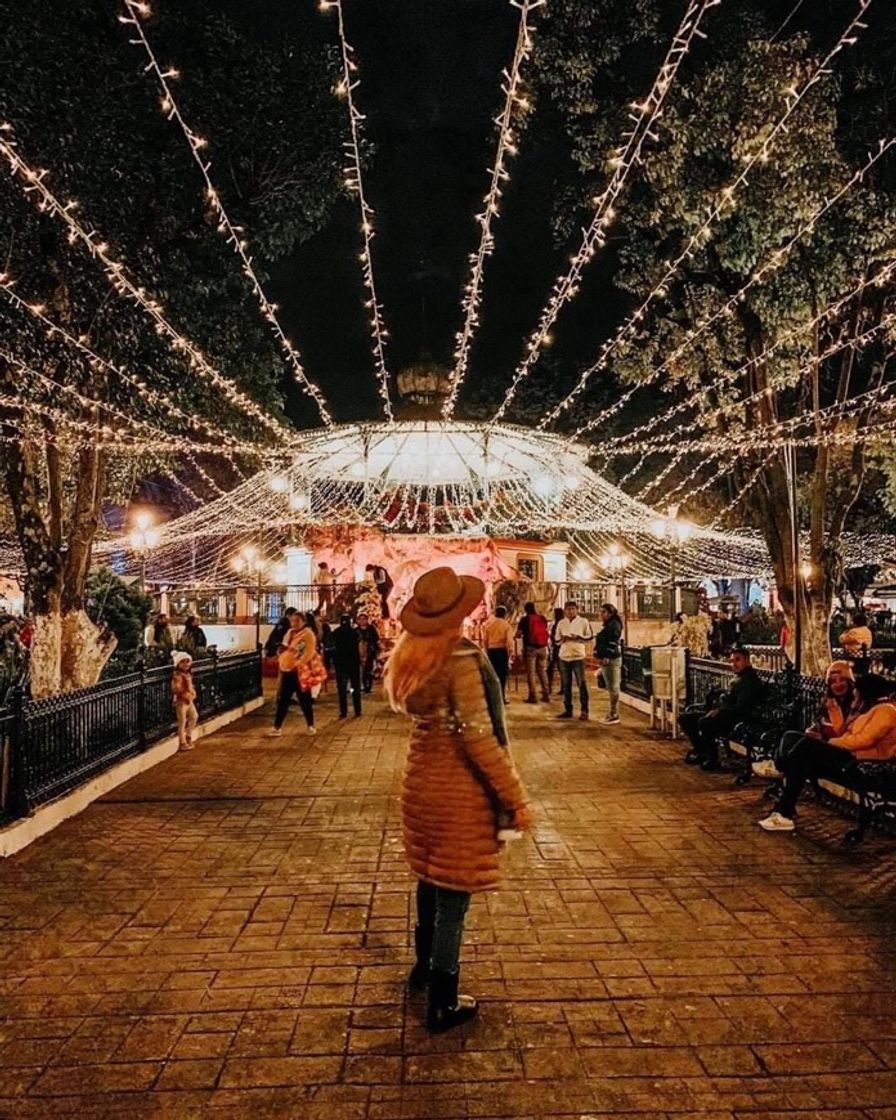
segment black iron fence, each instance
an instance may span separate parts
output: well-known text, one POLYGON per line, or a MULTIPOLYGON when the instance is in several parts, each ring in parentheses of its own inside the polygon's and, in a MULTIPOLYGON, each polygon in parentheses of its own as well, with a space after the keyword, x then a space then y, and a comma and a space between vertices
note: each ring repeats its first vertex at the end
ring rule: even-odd
MULTIPOLYGON (((26 700, 21 693, 14 693, 9 707, 0 711, 0 820, 18 817, 76 788, 123 759, 136 755, 176 731, 176 719, 171 696, 171 665, 143 669, 82 689, 39 700, 26 700)), ((257 652, 216 655, 193 665, 200 720, 238 706, 261 695, 261 661, 257 652)))

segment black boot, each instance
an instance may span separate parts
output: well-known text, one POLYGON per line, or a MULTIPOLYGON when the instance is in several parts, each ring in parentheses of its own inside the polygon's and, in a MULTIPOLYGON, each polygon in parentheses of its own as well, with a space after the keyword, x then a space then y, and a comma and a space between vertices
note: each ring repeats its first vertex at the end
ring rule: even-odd
POLYGON ((433 932, 432 926, 426 927, 416 924, 414 930, 414 935, 416 954, 416 962, 409 975, 408 984, 412 990, 421 992, 426 991, 430 980, 430 958, 432 946, 433 932))
POLYGON ((478 1011, 477 1001, 472 997, 458 994, 459 971, 450 972, 433 968, 430 975, 427 1027, 431 1032, 440 1033, 470 1020, 475 1017, 478 1011))

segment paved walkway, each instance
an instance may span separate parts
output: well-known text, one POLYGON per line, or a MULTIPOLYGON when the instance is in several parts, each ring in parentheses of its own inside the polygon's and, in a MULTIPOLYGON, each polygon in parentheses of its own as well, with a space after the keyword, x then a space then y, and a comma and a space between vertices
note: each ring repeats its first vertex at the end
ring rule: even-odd
POLYGON ((377 701, 360 721, 336 722, 330 700, 322 703, 320 735, 264 739, 268 714, 256 714, 128 784, 0 868, 0 993, 6 1018, 0 1026, 0 1117, 279 1117, 301 1120, 417 1118, 657 1117, 896 1120, 896 1050, 893 841, 877 838, 858 854, 839 849, 844 820, 808 804, 799 837, 767 836, 757 828, 758 790, 734 791, 728 777, 695 773, 680 764, 681 749, 648 737, 640 716, 613 730, 548 722, 540 708, 512 705, 517 759, 536 802, 540 824, 534 837, 511 847, 505 890, 474 902, 465 949, 464 985, 485 1000, 478 1022, 435 1040, 419 1027, 421 1005, 403 992, 409 953, 409 885, 397 833, 397 796, 406 727, 377 701))

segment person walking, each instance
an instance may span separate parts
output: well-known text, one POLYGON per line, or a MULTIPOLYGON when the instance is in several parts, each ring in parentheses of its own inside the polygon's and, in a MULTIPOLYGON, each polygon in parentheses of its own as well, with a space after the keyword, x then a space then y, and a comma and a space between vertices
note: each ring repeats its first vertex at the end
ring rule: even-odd
POLYGON ((347 693, 351 687, 354 716, 358 718, 362 713, 361 684, 361 661, 358 630, 352 625, 351 617, 347 614, 342 614, 339 625, 332 632, 330 639, 331 658, 336 675, 340 719, 346 719, 348 714, 347 693))
POLYGON ((559 715, 558 719, 571 719, 573 715, 573 681, 578 685, 581 722, 589 719, 589 697, 586 675, 586 662, 588 647, 594 636, 590 622, 585 616, 579 615, 577 603, 571 601, 565 604, 564 617, 557 625, 557 636, 560 642, 559 660, 563 687, 564 711, 559 715))
POLYGON ((296 695, 306 722, 308 734, 315 735, 315 726, 311 677, 319 664, 321 673, 323 669, 318 652, 318 645, 315 632, 307 623, 306 616, 297 611, 290 617, 290 630, 284 637, 278 651, 279 685, 274 723, 268 734, 279 737, 292 699, 296 695))
POLYGON ((553 684, 555 674, 558 678, 558 686, 557 695, 562 695, 562 681, 560 677, 559 657, 560 645, 556 635, 558 623, 564 618, 564 609, 556 606, 553 610, 553 620, 550 627, 549 640, 549 652, 547 669, 548 685, 549 694, 554 695, 553 684))
POLYGON ((514 632, 507 618, 507 607, 500 605, 495 608, 494 615, 482 625, 482 639, 486 654, 497 676, 501 686, 502 698, 506 704, 506 687, 514 650, 514 632))
POLYGON ((192 675, 192 657, 184 651, 176 651, 173 655, 174 670, 171 681, 171 690, 177 721, 179 748, 182 752, 193 749, 193 733, 198 723, 198 713, 195 703, 197 695, 192 675))
POLYGON ((537 704, 536 687, 540 689, 541 702, 546 702, 550 700, 548 679, 546 670, 549 638, 547 619, 537 611, 534 602, 526 602, 524 606, 524 613, 518 624, 516 636, 522 639, 527 678, 528 694, 525 703, 537 704))
POLYGON ((437 567, 419 578, 400 616, 403 631, 388 661, 384 687, 392 709, 410 714, 413 722, 402 792, 402 829, 407 860, 417 879, 416 962, 408 980, 413 989, 428 989, 427 1027, 437 1033, 473 1018, 478 1010, 476 1000, 459 994, 459 958, 465 918, 472 894, 496 888, 500 881, 499 856, 503 846, 498 834, 506 819, 515 830, 526 831, 532 826, 532 812, 509 750, 499 685, 487 657, 462 635, 463 622, 483 599, 484 582, 472 576, 458 576, 450 567, 437 567))
POLYGON ((375 626, 371 624, 369 616, 366 612, 360 611, 357 617, 357 622, 359 642, 359 650, 361 661, 363 691, 369 694, 372 690, 377 658, 380 650, 380 640, 379 633, 375 626))
POLYGON ((296 613, 296 608, 292 607, 288 607, 283 615, 273 627, 264 646, 264 655, 269 658, 276 656, 278 649, 289 630, 291 617, 296 613))
POLYGON ((605 603, 600 608, 600 616, 603 624, 595 639, 595 655, 608 697, 609 709, 607 716, 600 722, 607 724, 616 724, 620 722, 618 710, 621 687, 622 661, 622 642, 623 628, 618 609, 613 604, 605 603))

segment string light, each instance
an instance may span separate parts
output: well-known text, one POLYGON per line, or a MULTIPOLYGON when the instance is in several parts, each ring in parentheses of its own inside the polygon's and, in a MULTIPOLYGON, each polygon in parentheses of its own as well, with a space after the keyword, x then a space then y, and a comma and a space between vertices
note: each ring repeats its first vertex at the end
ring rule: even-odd
POLYGON ((717 529, 721 527, 729 513, 738 507, 759 481, 766 468, 777 454, 776 449, 764 457, 745 481, 733 499, 720 511, 711 524, 710 528, 717 529))
POLYGON ((495 122, 499 135, 488 190, 483 200, 483 209, 475 218, 481 229, 478 250, 470 256, 471 270, 462 301, 464 324, 456 338, 455 361, 448 394, 441 413, 448 420, 453 414, 462 384, 467 374, 471 345, 479 320, 485 262, 493 252, 495 240, 492 228, 493 220, 499 217, 503 186, 510 178, 506 165, 508 156, 515 154, 515 119, 518 114, 527 110, 530 104, 520 91, 522 66, 530 54, 533 40, 528 24, 530 14, 547 0, 511 0, 511 4, 520 10, 518 30, 512 63, 509 71, 504 70, 502 88, 505 95, 503 111, 495 122))
MULTIPOLYGON (((892 261, 879 270, 873 277, 864 277, 851 289, 807 322, 799 324, 767 344, 759 354, 745 361, 735 369, 722 368, 713 372, 713 384, 698 392, 691 390, 685 398, 628 433, 602 441, 597 453, 604 455, 613 448, 647 434, 689 408, 698 408, 709 400, 710 392, 716 392, 720 383, 735 383, 741 380, 755 367, 764 365, 779 350, 802 335, 812 337, 836 320, 844 310, 857 299, 861 299, 867 289, 871 287, 883 288, 896 274, 896 261, 892 261)), ((737 403, 735 407, 742 407, 768 393, 770 389, 760 391, 737 403)), ((614 405, 614 411, 628 400, 641 385, 640 381, 614 405)), ((805 369, 801 369, 796 376, 801 376, 805 369)), ((825 360, 824 355, 814 360, 825 360)), ((578 430, 583 433, 587 425, 578 430)))
MULTIPOLYGON (((853 335, 841 335, 799 367, 793 378, 795 383, 812 374, 815 368, 848 349, 856 353, 896 329, 896 313, 891 312, 881 316, 880 321, 853 335)), ((610 441, 609 457, 627 453, 633 447, 641 448, 648 447, 653 451, 677 445, 681 437, 691 430, 692 423, 681 423, 674 428, 648 440, 639 437, 637 431, 610 441)), ((714 407, 712 412, 715 419, 734 414, 741 413, 752 405, 768 399, 777 391, 774 385, 759 389, 745 398, 714 407)), ((696 400, 685 402, 697 406, 708 398, 708 393, 698 394, 696 400)), ((796 423, 813 418, 815 414, 806 413, 801 417, 793 418, 787 423, 796 423)), ((848 401, 831 407, 843 407, 848 401)))
POLYGON ((210 423, 198 416, 186 413, 167 395, 153 388, 140 378, 100 355, 89 346, 86 336, 75 336, 47 317, 43 304, 26 301, 13 290, 14 281, 8 273, 0 273, 0 289, 17 309, 28 313, 43 326, 48 341, 59 338, 83 354, 92 365, 116 376, 137 390, 138 394, 149 403, 164 408, 187 424, 201 429, 221 444, 221 449, 229 455, 236 451, 255 457, 262 453, 258 446, 236 438, 230 433, 210 423))
MULTIPOLYGON (((52 213, 68 227, 70 244, 81 242, 102 268, 110 284, 119 295, 133 299, 153 320, 158 334, 166 339, 174 352, 185 359, 191 368, 207 376, 214 386, 222 392, 230 404, 242 411, 283 439, 293 436, 289 429, 271 417, 257 404, 237 389, 233 382, 213 367, 194 343, 176 330, 166 318, 161 302, 148 294, 144 288, 133 283, 129 277, 122 262, 116 260, 110 255, 109 246, 95 229, 89 229, 76 218, 77 202, 62 203, 46 184, 47 170, 33 168, 20 156, 12 142, 0 135, 0 153, 7 159, 12 177, 20 182, 26 194, 39 198, 37 206, 40 211, 52 213)), ((1 130, 8 136, 12 134, 11 126, 6 123, 1 130)))
MULTIPOLYGON (((687 331, 684 339, 661 365, 656 367, 639 383, 639 387, 654 383, 701 337, 716 323, 733 316, 738 305, 743 302, 751 289, 760 284, 785 264, 791 252, 806 236, 814 231, 817 224, 853 187, 862 182, 879 159, 896 144, 896 137, 880 140, 877 150, 871 153, 868 159, 835 194, 828 196, 814 213, 781 248, 775 250, 752 274, 745 284, 715 312, 687 331)), ((579 428, 576 434, 581 435, 612 415, 631 395, 634 389, 625 394, 609 409, 579 428)), ((559 404, 552 415, 558 414, 559 404)))
MULTIPOLYGON (((859 0, 858 11, 834 46, 799 88, 792 86, 784 91, 786 102, 785 112, 767 132, 756 150, 732 182, 720 191, 719 198, 700 227, 690 238, 679 256, 668 265, 662 277, 653 287, 642 303, 601 348, 598 359, 583 371, 574 387, 555 408, 546 413, 539 426, 543 428, 554 422, 581 394, 592 376, 605 368, 610 357, 624 346, 636 339, 649 310, 655 300, 667 294, 669 284, 678 273, 682 265, 691 259, 710 239, 712 228, 717 220, 733 211, 735 195, 747 182, 753 167, 769 162, 775 140, 786 128, 795 111, 815 85, 831 73, 830 66, 837 54, 856 42, 859 32, 867 28, 862 19, 872 0, 859 0)), ((575 433, 577 438, 584 429, 575 433)))
POLYGON ((345 144, 350 164, 345 170, 345 185, 357 195, 360 210, 363 247, 360 257, 363 279, 368 297, 365 305, 370 314, 370 322, 373 358, 379 381, 379 392, 387 420, 392 421, 393 415, 390 392, 390 378, 385 355, 386 340, 388 336, 377 294, 373 268, 372 247, 374 236, 374 211, 367 201, 362 174, 361 141, 364 117, 355 106, 354 93, 359 84, 358 67, 353 58, 354 49, 346 40, 342 0, 320 0, 320 10, 336 10, 343 76, 335 92, 346 100, 349 122, 350 140, 345 144))
POLYGON ((698 27, 707 10, 720 4, 722 0, 689 0, 687 8, 649 93, 642 101, 632 103, 630 116, 634 124, 610 159, 611 176, 602 193, 593 200, 595 213, 578 249, 571 259, 569 269, 556 280, 550 297, 541 315, 538 326, 529 339, 526 351, 505 397, 494 418, 496 422, 502 419, 513 400, 519 385, 531 373, 551 335, 551 331, 563 307, 575 297, 580 289, 583 270, 605 244, 608 231, 616 216, 616 206, 631 172, 641 162, 644 144, 649 139, 657 139, 653 129, 661 115, 662 107, 679 69, 695 38, 705 36, 698 27))
POLYGON ((171 86, 171 80, 179 78, 179 72, 170 68, 163 70, 146 35, 141 21, 147 6, 134 0, 123 0, 129 14, 118 17, 121 22, 136 29, 137 37, 130 42, 142 46, 149 60, 146 70, 153 73, 162 91, 161 107, 165 117, 178 123, 205 184, 205 198, 217 217, 217 228, 240 259, 242 270, 252 289, 262 314, 277 340, 296 381, 316 405, 325 425, 329 427, 333 422, 320 388, 308 378, 297 351, 285 334, 276 313, 276 306, 269 300, 255 271, 243 228, 234 224, 227 214, 219 193, 210 176, 211 161, 202 154, 208 143, 193 130, 184 119, 171 86))

